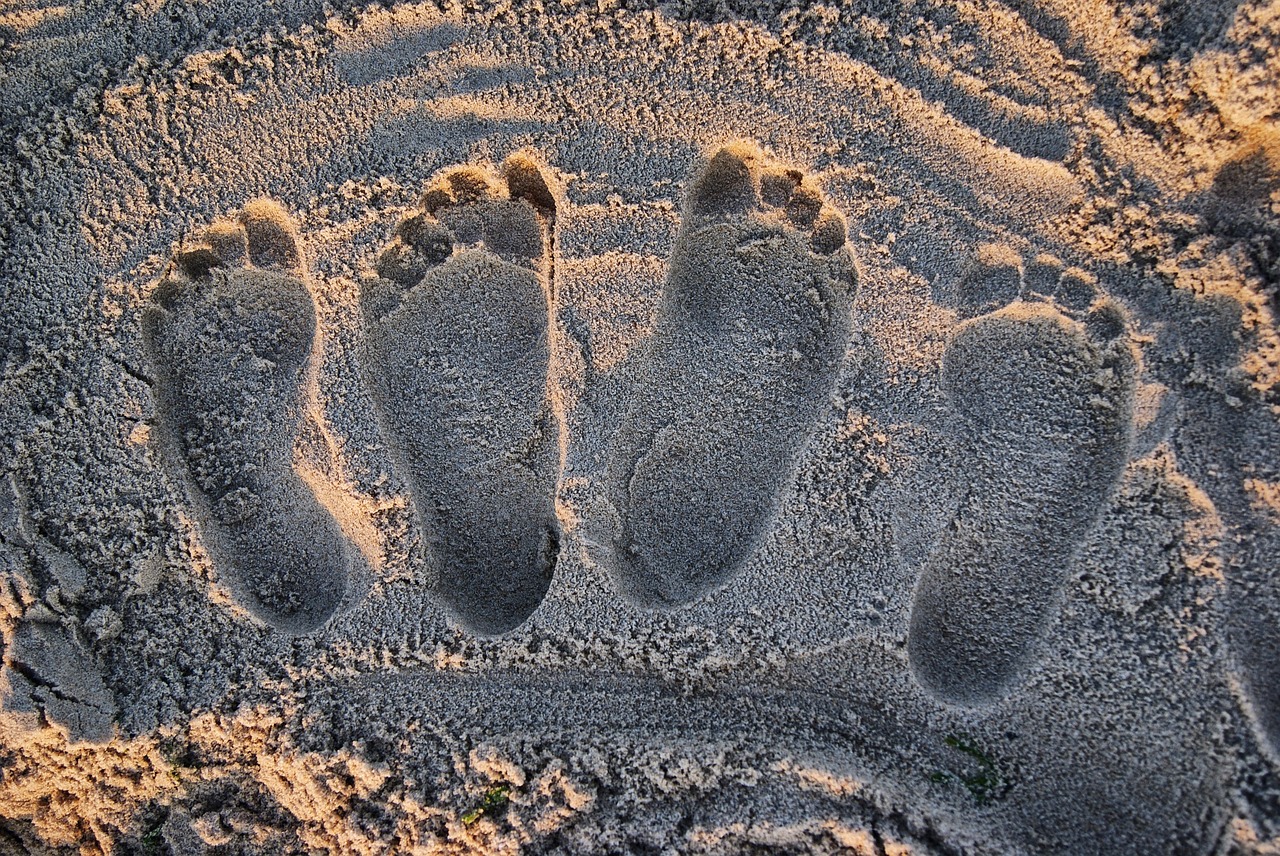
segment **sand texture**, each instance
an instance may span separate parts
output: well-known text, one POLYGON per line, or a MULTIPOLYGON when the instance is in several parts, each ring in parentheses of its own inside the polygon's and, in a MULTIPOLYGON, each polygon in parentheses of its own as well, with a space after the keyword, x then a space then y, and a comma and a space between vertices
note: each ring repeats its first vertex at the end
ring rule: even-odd
POLYGON ((0 2, 0 854, 73 854, 1151 854, 1280 855, 1280 6, 1273 2, 641 0, 382 3, 0 2))

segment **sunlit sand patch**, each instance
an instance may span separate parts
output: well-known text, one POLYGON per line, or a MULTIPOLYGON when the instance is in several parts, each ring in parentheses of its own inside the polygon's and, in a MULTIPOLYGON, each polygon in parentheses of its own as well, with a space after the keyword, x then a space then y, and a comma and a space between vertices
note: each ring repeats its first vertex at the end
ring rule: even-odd
POLYGON ((38 6, 34 5, 29 8, 20 8, 9 11, 0 11, 0 26, 11 28, 19 33, 25 30, 29 30, 52 21, 60 21, 66 19, 70 13, 70 7, 63 5, 38 6))

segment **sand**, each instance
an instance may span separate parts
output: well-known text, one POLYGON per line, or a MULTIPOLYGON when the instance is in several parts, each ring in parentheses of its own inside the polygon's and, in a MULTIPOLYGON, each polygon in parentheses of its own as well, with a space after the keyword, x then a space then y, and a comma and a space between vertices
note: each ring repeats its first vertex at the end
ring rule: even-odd
POLYGON ((0 853, 451 853, 1260 854, 1280 852, 1280 14, 1275 3, 931 3, 563 2, 183 4, 146 1, 124 5, 0 5, 0 343, 0 853))

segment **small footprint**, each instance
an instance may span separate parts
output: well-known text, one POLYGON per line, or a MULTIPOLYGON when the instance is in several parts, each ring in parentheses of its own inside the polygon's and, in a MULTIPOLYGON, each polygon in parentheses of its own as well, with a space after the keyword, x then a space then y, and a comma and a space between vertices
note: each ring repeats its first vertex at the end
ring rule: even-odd
POLYGON ((719 150, 692 183, 648 351, 640 357, 633 404, 617 436, 609 476, 613 503, 622 517, 610 568, 616 584, 631 600, 644 607, 670 607, 690 602, 730 577, 750 555, 767 524, 798 453, 826 401, 851 334, 851 302, 856 286, 855 265, 846 242, 846 223, 802 172, 776 164, 751 143, 734 143, 719 150))
POLYGON ((315 630, 333 614, 343 596, 352 558, 340 528, 293 469, 294 441, 309 415, 308 387, 317 329, 314 304, 303 278, 302 260, 293 226, 283 208, 268 199, 248 204, 237 221, 218 222, 208 229, 200 245, 180 250, 143 316, 143 335, 156 375, 154 390, 169 449, 189 489, 205 546, 235 596, 255 617, 280 630, 299 633, 315 630))
POLYGON ((436 590, 467 629, 490 636, 516 628, 536 609, 548 589, 559 551, 560 533, 553 505, 561 460, 559 428, 548 395, 551 232, 557 203, 541 170, 528 157, 516 155, 506 161, 502 180, 472 166, 447 170, 426 189, 420 208, 402 221, 362 292, 368 352, 367 377, 394 460, 406 476, 424 533, 439 568, 436 590))
MULTIPOLYGON (((1057 289, 1027 288, 1028 296, 1051 291, 1045 299, 1019 300, 964 322, 943 355, 941 384, 960 418, 959 444, 969 482, 953 519, 924 561, 914 598, 908 641, 910 661, 917 680, 941 700, 970 705, 993 701, 1005 695, 1033 663, 1063 590, 1073 554, 1106 505, 1126 466, 1131 441, 1138 364, 1127 334, 1125 313, 1117 303, 1099 294, 1086 275, 1069 270, 1059 276, 1057 289)), ((1006 290, 1008 253, 980 253, 997 285, 983 286, 978 270, 966 274, 971 292, 982 301, 1006 290)), ((1027 273, 1043 280, 1049 260, 1042 256, 1027 273)))

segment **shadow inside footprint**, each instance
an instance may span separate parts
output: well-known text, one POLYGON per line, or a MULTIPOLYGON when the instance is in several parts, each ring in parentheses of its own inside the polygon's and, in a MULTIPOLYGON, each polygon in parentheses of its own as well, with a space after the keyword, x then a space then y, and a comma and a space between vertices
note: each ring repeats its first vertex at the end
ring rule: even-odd
POLYGON ((517 627, 537 608, 548 588, 558 555, 560 535, 553 505, 560 467, 559 428, 546 392, 549 363, 550 234, 556 203, 542 172, 529 158, 518 154, 506 161, 502 181, 475 167, 458 167, 444 173, 425 192, 420 209, 403 220, 362 291, 367 351, 366 373, 385 437, 406 480, 438 570, 436 590, 466 627, 479 634, 499 634, 517 627))
POLYGON ((1120 307, 1104 297, 1096 301, 1080 323, 1048 303, 1018 301, 964 323, 943 355, 942 385, 959 416, 967 489, 950 525, 923 563, 912 609, 908 648, 913 671, 920 683, 944 701, 975 705, 1001 698, 1035 660, 1044 633, 1061 598, 1073 554, 1106 505, 1126 465, 1131 437, 1137 366, 1120 307))
POLYGON ((762 535, 801 449, 829 394, 851 333, 851 301, 856 285, 855 267, 846 242, 845 222, 803 173, 777 165, 750 143, 726 145, 712 157, 692 184, 657 316, 655 332, 639 362, 632 405, 615 441, 608 478, 613 504, 621 516, 620 530, 607 564, 619 589, 642 607, 671 607, 689 602, 726 580, 744 563, 762 535))
POLYGON ((260 200, 247 206, 238 221, 219 222, 207 230, 202 244, 179 252, 143 316, 143 335, 156 374, 154 393, 169 452, 188 487, 206 549, 237 600, 255 616, 276 629, 306 633, 321 626, 337 608, 345 589, 350 563, 349 548, 336 523, 293 469, 293 444, 308 414, 308 383, 316 334, 315 307, 303 279, 301 257, 288 215, 274 202, 260 200))

